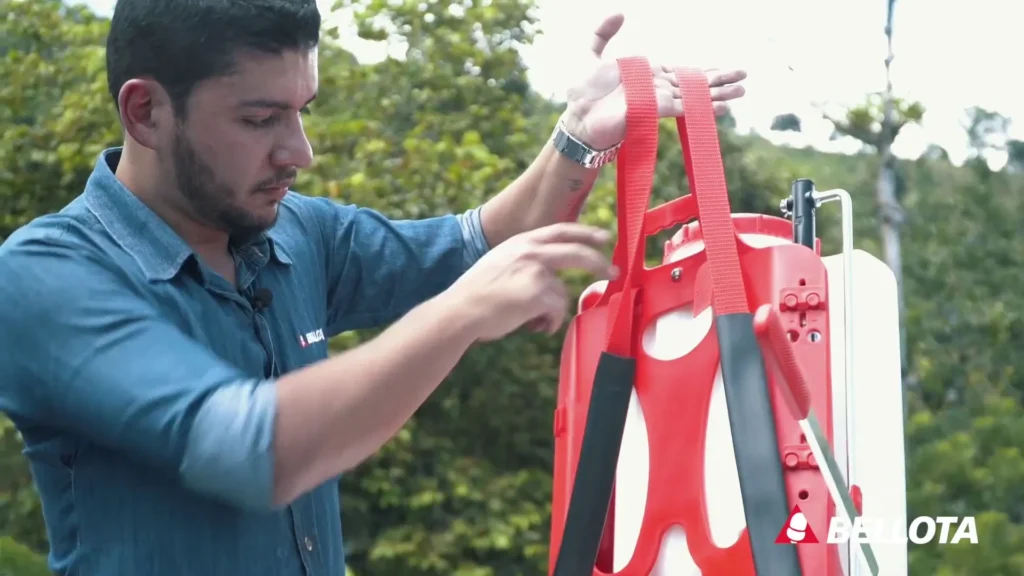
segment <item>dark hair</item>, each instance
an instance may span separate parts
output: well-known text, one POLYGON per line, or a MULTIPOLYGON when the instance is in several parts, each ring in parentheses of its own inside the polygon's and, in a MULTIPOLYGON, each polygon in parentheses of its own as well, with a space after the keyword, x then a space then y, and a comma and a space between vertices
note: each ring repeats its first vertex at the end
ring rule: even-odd
POLYGON ((117 0, 107 37, 106 60, 109 91, 117 106, 118 94, 125 83, 134 78, 151 77, 167 90, 178 115, 184 115, 187 101, 194 87, 201 81, 231 73, 239 50, 253 50, 276 54, 288 49, 312 49, 318 44, 321 19, 315 0, 117 0))

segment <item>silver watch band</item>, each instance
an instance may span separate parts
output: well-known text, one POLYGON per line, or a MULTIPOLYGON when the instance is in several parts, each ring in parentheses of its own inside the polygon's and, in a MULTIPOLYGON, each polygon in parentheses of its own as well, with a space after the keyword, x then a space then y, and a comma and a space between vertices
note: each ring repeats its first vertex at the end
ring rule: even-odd
POLYGON ((551 139, 553 146, 558 152, 584 167, 589 168, 598 168, 615 160, 622 143, 605 150, 594 150, 570 134, 565 128, 563 123, 560 119, 553 132, 551 139))

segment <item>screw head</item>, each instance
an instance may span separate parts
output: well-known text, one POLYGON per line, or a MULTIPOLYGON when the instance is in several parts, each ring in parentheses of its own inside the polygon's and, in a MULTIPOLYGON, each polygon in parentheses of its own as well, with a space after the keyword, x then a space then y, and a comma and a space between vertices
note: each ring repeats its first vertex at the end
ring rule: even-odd
POLYGON ((792 214, 792 198, 785 198, 780 201, 779 208, 780 211, 784 217, 790 217, 792 214))

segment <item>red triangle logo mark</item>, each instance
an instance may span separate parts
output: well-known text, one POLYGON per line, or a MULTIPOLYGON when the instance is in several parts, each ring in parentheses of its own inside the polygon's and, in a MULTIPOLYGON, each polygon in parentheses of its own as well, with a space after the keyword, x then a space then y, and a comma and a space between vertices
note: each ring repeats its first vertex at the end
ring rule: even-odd
POLYGON ((793 507, 790 515, 775 541, 778 544, 806 544, 819 542, 804 514, 801 511, 798 505, 793 507))

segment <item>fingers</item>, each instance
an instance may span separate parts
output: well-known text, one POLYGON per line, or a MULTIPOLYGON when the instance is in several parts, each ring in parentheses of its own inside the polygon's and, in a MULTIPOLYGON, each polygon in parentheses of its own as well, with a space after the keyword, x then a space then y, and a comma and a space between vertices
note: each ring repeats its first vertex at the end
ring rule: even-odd
POLYGON ((615 273, 609 261, 599 249, 605 246, 610 238, 610 234, 602 229, 573 222, 563 222, 543 227, 523 234, 522 239, 527 242, 521 256, 542 265, 545 269, 554 272, 571 269, 581 269, 602 278, 612 277, 615 273))
POLYGON ((681 94, 675 75, 666 73, 659 67, 660 71, 656 71, 654 77, 655 90, 659 117, 664 118, 681 116, 683 114, 681 94))
MULTIPOLYGON (((742 97, 746 93, 746 89, 738 84, 728 84, 730 85, 711 89, 711 97, 712 101, 727 101, 742 97)), ((657 90, 658 96, 664 94, 669 97, 676 98, 684 97, 678 85, 672 84, 665 80, 654 80, 654 89, 657 90)))
POLYGON ((711 69, 706 71, 709 86, 713 88, 737 83, 743 81, 747 76, 746 71, 740 70, 731 70, 723 71, 716 69, 711 69))
MULTIPOLYGON (((710 94, 715 115, 725 115, 729 109, 727 102, 743 97, 745 93, 745 87, 736 83, 744 79, 747 74, 743 71, 735 70, 722 72, 713 69, 706 72, 709 82, 710 94)), ((675 69, 659 65, 653 69, 657 99, 659 117, 665 118, 678 117, 684 114, 683 102, 675 69)))
POLYGON ((723 70, 716 68, 708 68, 704 70, 710 88, 713 88, 741 82, 747 78, 747 72, 743 70, 733 69, 727 70, 723 70))
MULTIPOLYGON (((683 102, 681 99, 671 99, 659 97, 658 110, 660 118, 676 118, 684 115, 683 102)), ((724 116, 729 112, 730 108, 727 102, 713 102, 712 106, 715 116, 724 116)))
POLYGON ((745 89, 743 86, 734 84, 723 87, 711 89, 711 98, 713 102, 725 102, 740 98, 745 95, 745 89))
MULTIPOLYGON (((684 114, 683 103, 677 73, 678 68, 660 64, 653 64, 651 68, 656 90, 659 117, 664 118, 680 117, 684 114)), ((738 84, 748 76, 745 70, 720 70, 716 68, 704 69, 707 80, 715 114, 720 116, 726 114, 729 109, 727 102, 743 97, 745 93, 745 88, 738 84)))
MULTIPOLYGON (((747 78, 747 71, 739 70, 730 70, 706 69, 705 73, 709 86, 714 94, 716 88, 733 88, 737 84, 747 78)), ((676 71, 680 68, 663 65, 655 65, 651 68, 656 81, 661 80, 672 86, 679 86, 676 71)))
MULTIPOLYGON (((725 102, 743 97, 745 94, 745 87, 733 84, 722 87, 710 88, 710 94, 712 102, 725 102)), ((678 87, 668 86, 657 88, 659 96, 663 93, 670 98, 681 99, 681 92, 678 87)))
POLYGON ((528 323, 525 327, 537 332, 544 332, 551 334, 557 332, 564 323, 568 313, 568 291, 563 283, 554 278, 538 297, 537 302, 540 314, 528 323))
MULTIPOLYGON (((660 118, 676 118, 684 115, 683 102, 681 98, 672 98, 667 95, 659 93, 658 104, 658 113, 660 118)), ((713 110, 716 116, 722 116, 728 113, 730 108, 727 102, 713 101, 712 104, 713 110)))
POLYGON ((535 245, 526 253, 526 257, 538 263, 548 271, 553 272, 572 269, 584 270, 602 279, 608 279, 615 275, 615 271, 607 257, 593 247, 576 243, 551 243, 535 245))
POLYGON ((674 74, 670 75, 664 75, 656 74, 654 77, 654 81, 655 89, 660 92, 664 91, 675 97, 680 97, 680 90, 677 78, 674 74))
POLYGON ((526 233, 522 236, 528 240, 541 244, 556 243, 578 243, 596 247, 605 245, 610 239, 610 234, 602 229, 574 222, 563 222, 539 228, 526 233))
POLYGON ((608 43, 621 28, 625 17, 621 14, 613 14, 605 19, 598 27, 595 32, 593 37, 591 49, 595 55, 600 58, 608 43))
POLYGON ((678 79, 674 68, 669 66, 657 64, 652 64, 651 69, 652 69, 652 73, 656 81, 663 81, 672 86, 678 87, 678 79))
POLYGON ((524 325, 524 328, 532 332, 547 332, 549 329, 547 320, 543 317, 538 317, 531 320, 524 325))
POLYGON ((678 87, 674 91, 662 90, 657 90, 657 100, 658 114, 660 118, 673 118, 682 116, 684 112, 683 107, 683 101, 678 93, 678 87))

